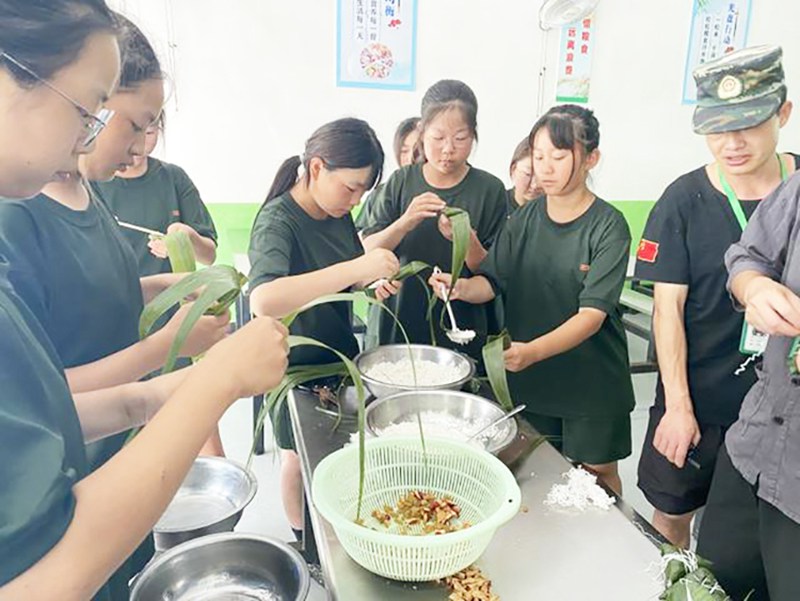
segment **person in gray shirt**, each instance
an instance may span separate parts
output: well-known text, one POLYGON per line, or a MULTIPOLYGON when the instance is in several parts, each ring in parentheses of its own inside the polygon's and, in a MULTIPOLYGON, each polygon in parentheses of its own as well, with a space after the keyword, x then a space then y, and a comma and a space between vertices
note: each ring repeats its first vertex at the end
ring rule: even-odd
POLYGON ((712 561, 714 574, 733 599, 742 599, 753 590, 750 600, 797 601, 800 597, 800 573, 797 550, 800 546, 800 376, 795 375, 800 367, 798 358, 789 356, 793 342, 800 334, 800 257, 800 177, 793 176, 764 201, 748 223, 740 241, 729 249, 726 255, 726 266, 729 272, 728 287, 738 308, 745 310, 745 320, 757 330, 769 335, 769 340, 757 366, 758 379, 745 398, 737 421, 729 430, 718 461, 698 542, 698 554, 712 561))

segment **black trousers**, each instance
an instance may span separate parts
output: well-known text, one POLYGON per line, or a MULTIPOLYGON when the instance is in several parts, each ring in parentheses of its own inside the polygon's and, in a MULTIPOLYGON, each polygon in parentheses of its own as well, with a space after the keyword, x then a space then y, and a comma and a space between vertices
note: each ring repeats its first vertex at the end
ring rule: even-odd
POLYGON ((743 601, 752 590, 750 601, 800 601, 800 524, 795 522, 773 506, 757 497, 756 488, 748 483, 734 467, 724 445, 720 451, 704 517, 700 529, 697 554, 713 562, 712 570, 727 593, 736 601, 743 601))

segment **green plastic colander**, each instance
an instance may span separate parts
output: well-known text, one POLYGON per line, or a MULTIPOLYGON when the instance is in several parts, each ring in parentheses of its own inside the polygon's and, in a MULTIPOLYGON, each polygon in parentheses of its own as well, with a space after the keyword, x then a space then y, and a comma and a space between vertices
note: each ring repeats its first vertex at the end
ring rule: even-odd
POLYGON ((329 455, 318 466, 313 475, 312 488, 313 502, 319 512, 332 526, 341 544, 351 558, 370 572, 396 580, 413 582, 434 580, 452 575, 474 563, 487 547, 497 528, 512 519, 519 512, 521 493, 513 475, 503 463, 489 453, 463 443, 444 439, 426 439, 426 456, 419 437, 390 437, 366 441, 365 489, 361 516, 367 526, 375 526, 377 530, 356 524, 359 474, 357 445, 350 445, 329 455), (408 493, 416 490, 451 497, 461 509, 460 519, 471 523, 471 527, 448 534, 418 536, 398 534, 384 529, 370 516, 373 510, 395 505, 408 493))

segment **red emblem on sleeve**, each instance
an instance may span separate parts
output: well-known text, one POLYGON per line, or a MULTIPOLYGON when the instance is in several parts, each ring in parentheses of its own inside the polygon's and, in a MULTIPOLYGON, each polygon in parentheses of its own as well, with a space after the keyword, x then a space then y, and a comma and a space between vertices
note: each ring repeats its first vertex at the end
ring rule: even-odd
POLYGON ((657 256, 658 256, 659 244, 642 238, 638 247, 637 254, 637 259, 650 263, 655 263, 657 256))

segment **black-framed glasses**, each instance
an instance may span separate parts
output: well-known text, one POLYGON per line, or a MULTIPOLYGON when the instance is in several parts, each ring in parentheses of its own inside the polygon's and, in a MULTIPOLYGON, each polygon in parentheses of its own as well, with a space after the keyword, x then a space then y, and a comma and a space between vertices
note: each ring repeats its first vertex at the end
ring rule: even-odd
POLYGON ((114 115, 114 110, 103 108, 95 116, 81 104, 53 84, 37 74, 31 69, 6 52, 1 52, 0 57, 20 69, 51 90, 72 104, 79 114, 84 124, 85 133, 82 142, 84 147, 91 145, 103 129, 114 115))

